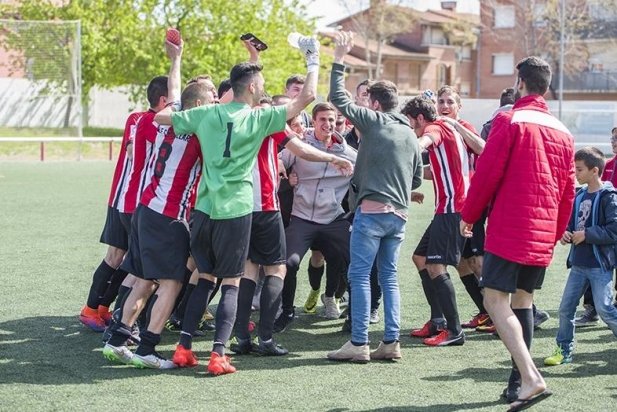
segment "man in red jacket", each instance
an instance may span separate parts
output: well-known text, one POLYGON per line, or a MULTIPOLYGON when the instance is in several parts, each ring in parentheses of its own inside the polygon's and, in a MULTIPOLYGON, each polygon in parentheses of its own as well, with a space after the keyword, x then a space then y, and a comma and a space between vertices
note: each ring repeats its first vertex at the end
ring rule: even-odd
POLYGON ((478 161, 477 168, 466 197, 474 201, 465 202, 461 215, 461 233, 469 238, 472 234, 472 224, 479 219, 485 207, 491 203, 486 234, 484 266, 482 272, 482 285, 485 289, 484 301, 487 310, 515 363, 505 395, 512 401, 510 411, 522 410, 549 396, 544 379, 535 366, 529 352, 533 335, 533 321, 532 306, 534 289, 539 288, 552 257, 554 246, 564 232, 571 212, 574 195, 574 147, 572 135, 563 124, 550 114, 543 96, 547 91, 551 77, 550 65, 538 57, 527 57, 517 64, 517 80, 515 88, 521 96, 511 111, 500 113, 495 117, 486 146, 478 161))

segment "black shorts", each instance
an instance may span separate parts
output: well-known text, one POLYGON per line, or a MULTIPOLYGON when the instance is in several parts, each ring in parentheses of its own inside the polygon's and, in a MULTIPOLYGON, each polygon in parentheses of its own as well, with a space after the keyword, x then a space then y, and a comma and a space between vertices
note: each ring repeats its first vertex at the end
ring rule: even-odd
POLYGON ((191 254, 194 259, 200 273, 207 273, 219 278, 236 278, 242 276, 248 254, 251 229, 252 214, 230 219, 222 219, 218 220, 212 219, 205 213, 195 210, 193 216, 193 225, 191 235, 191 254))
POLYGON ((122 223, 121 216, 123 214, 117 211, 119 210, 108 205, 107 210, 107 216, 105 219, 105 225, 101 234, 100 242, 110 246, 117 247, 118 249, 127 250, 129 247, 129 238, 130 228, 128 231, 122 223))
POLYGON ((129 250, 121 266, 126 271, 146 280, 171 279, 183 282, 186 271, 186 265, 189 254, 190 235, 187 222, 171 218, 156 212, 140 204, 133 217, 129 250))
POLYGON ((521 289, 532 294, 535 289, 541 289, 545 277, 546 267, 525 265, 510 261, 495 255, 487 251, 483 259, 482 276, 480 280, 480 286, 509 293, 516 293, 516 289, 521 289))
POLYGON ((285 232, 281 215, 279 211, 270 212, 253 212, 248 257, 253 263, 266 266, 278 265, 286 263, 286 251, 285 232))
POLYGON ((466 239, 464 248, 462 253, 462 257, 466 259, 476 256, 484 256, 485 229, 486 214, 483 214, 480 220, 477 221, 473 226, 472 230, 473 234, 471 238, 466 239))
POLYGON ((460 216, 458 213, 436 214, 426 230, 414 252, 414 255, 425 256, 427 264, 440 264, 454 266, 459 264, 465 239, 460 233, 460 216))

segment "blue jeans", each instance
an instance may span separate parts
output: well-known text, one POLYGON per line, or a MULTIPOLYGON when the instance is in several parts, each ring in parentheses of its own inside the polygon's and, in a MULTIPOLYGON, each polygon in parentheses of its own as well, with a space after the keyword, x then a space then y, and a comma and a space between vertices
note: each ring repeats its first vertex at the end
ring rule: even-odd
POLYGON ((398 340, 400 332, 400 295, 397 274, 397 262, 399 257, 400 247, 404 238, 405 221, 393 213, 373 214, 364 214, 358 207, 354 217, 350 242, 350 256, 351 260, 348 272, 348 278, 351 288, 351 309, 352 331, 351 342, 359 344, 368 343, 368 332, 371 302, 370 274, 372 265, 376 257, 379 280, 383 295, 385 328, 383 341, 398 340))
POLYGON ((613 287, 612 270, 606 271, 600 268, 588 268, 577 266, 572 266, 563 294, 559 310, 560 322, 556 340, 558 345, 563 349, 569 351, 573 350, 573 344, 575 331, 574 320, 576 308, 588 285, 590 286, 593 294, 595 308, 600 317, 608 326, 616 337, 617 335, 617 309, 612 305, 613 295, 613 287))

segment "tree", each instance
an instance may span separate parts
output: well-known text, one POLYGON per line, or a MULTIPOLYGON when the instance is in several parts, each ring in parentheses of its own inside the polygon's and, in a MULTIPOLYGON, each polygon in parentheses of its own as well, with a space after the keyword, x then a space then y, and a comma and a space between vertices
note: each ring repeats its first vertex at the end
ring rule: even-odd
POLYGON ((352 14, 352 5, 357 7, 357 2, 346 0, 339 0, 351 15, 350 19, 353 31, 359 34, 364 42, 365 56, 365 60, 367 64, 369 78, 380 78, 382 73, 382 50, 383 46, 389 43, 399 34, 406 31, 417 19, 411 9, 399 6, 400 1, 395 4, 390 4, 384 0, 371 0, 369 4, 369 8, 359 13, 352 14), (369 45, 372 40, 376 43, 376 50, 374 63, 375 67, 374 73, 372 68, 373 64, 373 57, 369 45))
MULTIPOLYGON (((0 12, 3 17, 25 20, 82 20, 82 92, 85 100, 94 85, 106 88, 128 85, 135 99, 143 100, 145 86, 152 77, 166 73, 168 65, 164 57, 163 44, 166 27, 179 27, 186 44, 183 60, 183 75, 188 78, 205 72, 218 81, 228 77, 231 66, 247 58, 245 49, 240 45, 239 36, 250 31, 269 44, 269 49, 262 54, 268 89, 277 93, 282 91, 286 79, 291 73, 304 72, 304 62, 300 54, 290 50, 285 37, 292 31, 313 33, 314 21, 305 17, 305 9, 298 0, 138 0, 131 1, 111 0, 68 0, 59 5, 49 0, 25 0, 12 7, 5 6, 0 12)), ((20 51, 27 60, 28 50, 17 42, 6 45, 20 51)), ((42 77, 55 64, 51 62, 40 70, 42 77)))

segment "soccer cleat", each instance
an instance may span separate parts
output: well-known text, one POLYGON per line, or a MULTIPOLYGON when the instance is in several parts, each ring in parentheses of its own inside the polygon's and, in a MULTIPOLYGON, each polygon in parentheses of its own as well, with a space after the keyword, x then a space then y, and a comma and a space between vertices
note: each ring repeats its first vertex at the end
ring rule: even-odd
POLYGON ((315 314, 320 294, 320 290, 316 290, 311 290, 308 296, 304 305, 304 309, 305 313, 311 314, 315 314))
POLYGON ((370 352, 370 358, 373 360, 388 360, 401 359, 402 356, 400 350, 400 342, 396 341, 388 344, 385 344, 382 340, 379 344, 378 348, 374 351, 370 352))
POLYGON ((423 343, 428 346, 441 346, 460 345, 464 345, 465 337, 462 331, 457 335, 453 335, 446 329, 444 329, 436 336, 424 339, 423 343))
POLYGON ((97 309, 93 309, 88 307, 89 306, 84 306, 81 311, 79 317, 80 322, 92 330, 96 332, 104 332, 106 325, 104 320, 100 316, 97 309))
POLYGON ((380 319, 378 309, 372 309, 370 313, 369 323, 371 324, 375 324, 379 323, 380 319))
POLYGON ((484 313, 478 313, 468 322, 462 324, 461 326, 464 328, 469 328, 473 329, 477 328, 477 327, 485 324, 490 321, 490 318, 488 314, 484 313))
POLYGON ((224 355, 222 356, 215 352, 212 352, 207 368, 207 372, 212 375, 217 376, 236 372, 236 368, 231 364, 231 358, 224 355))
POLYGON ((324 305, 324 312, 323 316, 327 319, 338 319, 341 313, 339 308, 338 303, 334 297, 328 297, 322 294, 321 299, 324 305))
POLYGON ((165 324, 165 328, 170 331, 181 331, 182 329, 182 320, 179 318, 174 314, 172 314, 165 324))
POLYGON ((348 361, 362 363, 366 363, 370 361, 370 349, 368 344, 357 346, 352 344, 351 341, 347 341, 339 350, 332 351, 327 354, 327 358, 330 360, 343 361, 348 361))
POLYGON ((250 337, 246 339, 242 339, 235 336, 229 341, 229 347, 231 351, 238 355, 245 355, 251 353, 253 349, 253 344, 251 341, 250 337))
POLYGON ((496 333, 496 327, 493 323, 490 319, 485 323, 476 327, 476 331, 478 332, 485 333, 496 333))
POLYGON ((205 336, 205 332, 213 331, 217 328, 213 322, 206 321, 202 319, 199 323, 197 329, 193 332, 193 336, 200 337, 205 336))
POLYGON ((280 333, 286 330, 293 321, 295 316, 295 311, 289 312, 291 313, 282 312, 278 318, 275 321, 273 328, 273 333, 280 333))
POLYGON ((127 345, 139 345, 141 342, 140 333, 140 329, 137 323, 137 322, 132 326, 131 331, 131 335, 128 339, 127 343, 129 344, 127 345))
POLYGON ((109 310, 109 307, 105 306, 99 305, 97 311, 99 315, 99 316, 104 322, 106 326, 109 326, 112 319, 112 314, 109 310))
POLYGON ((552 355, 544 359, 544 364, 547 366, 553 366, 570 363, 572 362, 572 355, 570 351, 567 351, 558 346, 557 346, 554 351, 552 355))
POLYGON ((187 349, 182 345, 178 344, 172 358, 172 362, 179 367, 193 367, 198 365, 198 360, 197 358, 191 349, 187 349))
POLYGON ((111 345, 107 343, 104 347, 102 352, 104 357, 110 361, 115 362, 126 364, 130 363, 134 355, 128 348, 127 346, 122 346, 116 347, 111 345))
POLYGON ((214 320, 214 316, 207 308, 202 318, 203 320, 210 321, 214 320))
POLYGON ((253 345, 253 352, 259 355, 264 356, 283 356, 289 353, 287 349, 278 344, 272 339, 267 342, 263 341, 259 338, 253 345))
POLYGON ((577 327, 582 327, 593 326, 598 323, 599 319, 596 309, 593 305, 587 304, 589 305, 584 305, 585 311, 578 317, 574 321, 574 325, 577 327))
POLYGON ((550 314, 549 316, 548 312, 542 310, 536 309, 535 313, 534 314, 534 330, 535 330, 539 329, 540 325, 541 325, 545 322, 550 319, 550 314))
POLYGON ((345 292, 338 300, 340 308, 347 307, 349 303, 349 296, 348 292, 345 292))
POLYGON ((141 356, 135 353, 131 361, 131 364, 136 367, 142 369, 146 368, 155 369, 159 369, 163 370, 172 369, 176 368, 177 366, 173 361, 166 359, 156 352, 148 355, 141 356))
POLYGON ((410 335, 411 337, 424 338, 429 338, 437 335, 440 331, 444 329, 444 325, 439 325, 430 320, 424 324, 422 328, 416 329, 411 330, 410 335))

